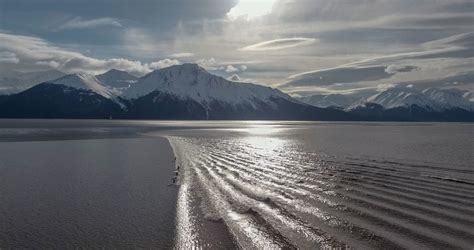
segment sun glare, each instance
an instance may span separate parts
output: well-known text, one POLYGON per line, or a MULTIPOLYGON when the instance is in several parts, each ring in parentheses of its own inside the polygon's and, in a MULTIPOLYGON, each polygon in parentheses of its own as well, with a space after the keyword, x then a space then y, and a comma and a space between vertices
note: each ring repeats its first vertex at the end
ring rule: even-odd
POLYGON ((241 17, 244 17, 248 19, 251 19, 265 15, 271 12, 273 5, 276 0, 239 0, 239 3, 227 13, 228 17, 234 20, 241 17))

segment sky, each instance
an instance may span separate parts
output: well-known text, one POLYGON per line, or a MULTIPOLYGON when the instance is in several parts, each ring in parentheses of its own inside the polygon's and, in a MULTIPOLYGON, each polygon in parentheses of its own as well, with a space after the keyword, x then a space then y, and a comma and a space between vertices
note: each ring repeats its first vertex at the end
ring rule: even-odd
POLYGON ((84 72, 98 74, 113 68, 140 75, 168 66, 190 62, 199 64, 214 74, 237 81, 251 82, 278 88, 292 95, 301 96, 332 93, 351 94, 372 93, 396 86, 459 88, 472 90, 474 85, 474 0, 233 0, 6 0, 0 0, 0 69, 27 72, 55 69, 67 73, 84 72))

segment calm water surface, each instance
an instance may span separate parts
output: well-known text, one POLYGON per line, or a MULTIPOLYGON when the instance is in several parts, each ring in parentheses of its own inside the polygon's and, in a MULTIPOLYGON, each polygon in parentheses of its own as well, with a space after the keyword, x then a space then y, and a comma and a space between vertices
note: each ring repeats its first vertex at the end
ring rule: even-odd
POLYGON ((11 121, 0 126, 0 139, 6 141, 35 139, 88 137, 92 138, 123 137, 156 138, 165 136, 170 141, 179 167, 179 187, 176 208, 176 227, 169 228, 175 235, 174 243, 177 248, 204 247, 280 248, 351 247, 362 249, 381 248, 441 249, 454 248, 472 249, 474 245, 474 126, 470 124, 424 123, 322 123, 296 122, 158 122, 82 121, 75 123, 68 121, 11 121))

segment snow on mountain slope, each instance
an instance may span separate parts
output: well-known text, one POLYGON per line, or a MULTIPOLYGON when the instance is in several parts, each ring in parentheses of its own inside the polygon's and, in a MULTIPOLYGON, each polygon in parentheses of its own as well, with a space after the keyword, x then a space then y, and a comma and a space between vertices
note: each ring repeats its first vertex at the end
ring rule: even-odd
POLYGON ((348 107, 357 100, 359 99, 359 98, 351 96, 339 94, 331 94, 327 95, 315 95, 296 98, 298 100, 307 104, 314 106, 323 108, 330 107, 335 107, 346 108, 348 107))
POLYGON ((111 87, 118 88, 127 88, 131 86, 133 84, 137 82, 138 78, 132 75, 125 71, 115 70, 117 69, 112 69, 100 75, 96 75, 96 78, 101 82, 111 87))
POLYGON ((391 108, 407 106, 416 105, 423 108, 428 108, 434 106, 434 102, 424 95, 420 91, 410 88, 392 88, 367 98, 367 102, 376 103, 386 108, 391 108))
POLYGON ((468 110, 474 110, 474 102, 467 100, 464 96, 465 92, 458 89, 447 89, 429 88, 422 91, 423 94, 427 96, 436 103, 439 108, 447 109, 450 108, 462 108, 468 110))
POLYGON ((77 73, 75 74, 70 74, 56 80, 49 82, 55 84, 59 84, 78 89, 90 90, 102 96, 110 99, 114 99, 118 96, 119 92, 116 90, 107 87, 102 83, 94 76, 89 74, 81 73, 77 73))
POLYGON ((419 90, 414 88, 400 87, 394 87, 371 96, 366 99, 361 100, 351 105, 348 110, 363 106, 367 103, 373 103, 378 104, 387 109, 402 107, 409 107, 413 105, 426 109, 437 111, 441 111, 455 108, 459 108, 467 110, 473 110, 473 102, 471 102, 464 97, 464 92, 457 89, 446 89, 430 88, 423 90, 419 90))
POLYGON ((474 93, 470 91, 468 91, 463 94, 463 98, 472 103, 474 103, 474 93))
POLYGON ((202 104, 208 104, 214 101, 218 101, 233 104, 249 104, 253 106, 255 100, 264 101, 269 101, 271 97, 276 97, 285 99, 294 102, 298 102, 279 90, 250 83, 232 82, 220 77, 211 74, 201 67, 196 64, 184 64, 182 65, 177 65, 154 71, 143 77, 135 84, 123 92, 122 97, 130 99, 135 99, 148 94, 154 91, 158 91, 174 95, 184 99, 189 98, 194 100, 202 104))

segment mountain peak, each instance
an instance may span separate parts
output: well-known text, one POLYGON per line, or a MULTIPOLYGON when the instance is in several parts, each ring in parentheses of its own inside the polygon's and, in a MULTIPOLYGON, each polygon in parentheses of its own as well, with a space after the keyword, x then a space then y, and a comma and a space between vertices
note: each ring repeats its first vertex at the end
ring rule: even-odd
POLYGON ((215 101, 220 101, 231 104, 253 103, 251 105, 255 107, 256 99, 264 102, 270 100, 273 96, 287 100, 293 100, 287 95, 278 90, 263 86, 247 83, 232 82, 210 73, 200 66, 196 64, 186 63, 188 64, 176 65, 154 71, 140 79, 139 82, 123 92, 125 97, 134 99, 156 91, 173 95, 182 99, 190 99, 196 101, 204 106, 215 101))
POLYGON ((172 82, 180 84, 202 82, 202 79, 199 82, 198 78, 206 78, 207 80, 218 76, 213 75, 197 64, 191 63, 184 63, 186 64, 176 65, 156 70, 141 78, 147 82, 155 82, 158 80, 163 80, 166 82, 172 82))
POLYGON ((201 73, 205 73, 210 74, 209 72, 202 67, 197 64, 193 63, 186 63, 179 65, 175 65, 165 68, 160 69, 155 71, 160 72, 172 72, 181 75, 181 74, 192 75, 197 75, 201 73))
POLYGON ((414 88, 400 87, 395 87, 376 94, 353 104, 348 108, 351 109, 362 106, 366 103, 375 103, 380 105, 387 109, 402 107, 410 107, 414 105, 423 108, 440 111, 453 108, 459 108, 467 110, 473 110, 474 108, 473 104, 462 95, 465 93, 457 89, 451 89, 429 88, 422 90, 414 88))
POLYGON ((72 75, 82 78, 87 78, 96 77, 93 75, 88 73, 82 72, 78 73, 76 73, 72 74, 72 75))
POLYGON ((104 73, 104 74, 109 73, 126 73, 128 72, 116 69, 112 68, 114 69, 111 69, 104 73))
MULTIPOLYGON (((61 84, 68 82, 66 81, 79 81, 88 79, 95 78, 93 75, 86 73, 81 72, 79 73, 75 73, 69 74, 59 78, 52 81, 50 82, 54 83, 61 84)), ((68 84, 63 84, 66 85, 68 84)))
POLYGON ((95 76, 98 78, 107 77, 112 77, 112 76, 124 78, 129 79, 134 79, 138 78, 132 75, 126 71, 115 69, 111 69, 101 74, 95 76))
POLYGON ((50 83, 62 85, 78 89, 90 90, 103 96, 107 98, 113 98, 118 94, 102 85, 104 84, 100 81, 93 75, 85 73, 74 73, 60 78, 53 81, 50 83))
POLYGON ((115 69, 112 69, 102 74, 96 76, 98 80, 99 80, 103 83, 111 87, 118 88, 128 87, 132 84, 136 82, 138 78, 125 71, 123 71, 115 69))
POLYGON ((102 74, 97 75, 97 77, 107 75, 118 75, 129 76, 133 77, 133 75, 132 75, 126 71, 115 69, 111 69, 107 71, 102 74))
POLYGON ((183 63, 185 64, 171 66, 170 68, 174 68, 173 67, 188 71, 189 70, 196 70, 205 71, 207 72, 204 68, 199 65, 195 63, 183 63))

